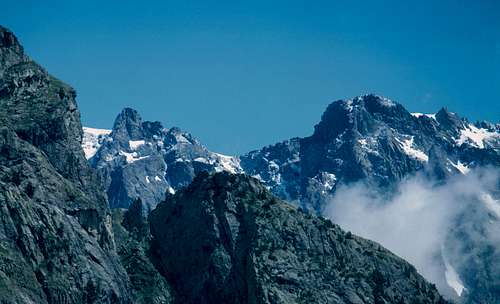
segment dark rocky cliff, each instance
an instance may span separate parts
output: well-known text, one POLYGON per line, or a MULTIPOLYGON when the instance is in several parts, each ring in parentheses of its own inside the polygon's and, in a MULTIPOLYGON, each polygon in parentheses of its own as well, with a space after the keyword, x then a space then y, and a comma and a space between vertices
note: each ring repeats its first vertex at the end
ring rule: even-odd
POLYGON ((200 173, 189 187, 170 196, 151 213, 150 217, 153 240, 153 256, 160 271, 171 283, 177 294, 176 303, 445 303, 433 285, 426 282, 411 265, 375 243, 347 233, 328 220, 303 212, 295 207, 276 198, 256 179, 243 175, 200 173))
POLYGON ((131 303, 130 282, 114 250, 110 213, 106 198, 85 159, 80 146, 82 135, 79 113, 76 106, 74 90, 48 74, 44 69, 27 57, 14 34, 0 26, 0 218, 2 222, 0 226, 0 303, 131 303))

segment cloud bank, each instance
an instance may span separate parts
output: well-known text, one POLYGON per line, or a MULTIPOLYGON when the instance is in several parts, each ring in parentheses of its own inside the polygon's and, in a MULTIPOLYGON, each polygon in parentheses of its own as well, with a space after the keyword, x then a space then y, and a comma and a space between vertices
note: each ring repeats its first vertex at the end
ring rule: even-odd
MULTIPOLYGON (((468 249, 475 246, 487 246, 489 251, 493 250, 493 258, 500 256, 500 207, 499 196, 500 172, 498 168, 472 170, 468 175, 457 175, 444 182, 437 182, 420 175, 409 178, 401 182, 394 193, 384 194, 377 189, 362 183, 339 187, 323 213, 345 229, 363 237, 376 241, 413 264, 422 275, 437 286, 441 293, 449 297, 462 296, 468 285, 460 271, 466 269, 470 260, 480 253, 481 249, 468 249)), ((472 269, 478 272, 492 270, 472 269)))

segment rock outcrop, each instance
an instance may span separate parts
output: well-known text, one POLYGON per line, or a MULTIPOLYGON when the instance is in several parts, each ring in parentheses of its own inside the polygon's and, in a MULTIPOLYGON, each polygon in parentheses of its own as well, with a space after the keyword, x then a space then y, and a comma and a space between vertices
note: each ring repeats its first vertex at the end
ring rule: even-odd
POLYGON ((308 213, 275 197, 256 179, 243 175, 234 175, 225 172, 216 174, 200 173, 189 187, 170 196, 151 213, 150 221, 153 244, 152 252, 159 270, 171 283, 177 294, 176 303, 445 303, 434 286, 425 281, 412 266, 375 243, 345 232, 328 220, 308 213))
POLYGON ((0 217, 0 303, 131 303, 130 281, 115 252, 111 226, 111 216, 106 197, 95 175, 86 161, 81 146, 82 131, 73 89, 51 76, 41 67, 27 57, 15 36, 7 29, 0 27, 0 217))
POLYGON ((124 209, 113 209, 113 222, 117 251, 123 265, 130 279, 134 292, 134 303, 139 304, 166 304, 174 302, 174 294, 172 289, 166 279, 161 275, 152 262, 150 256, 151 237, 149 231, 149 224, 147 220, 144 216, 143 205, 140 200, 135 200, 128 210, 124 209))

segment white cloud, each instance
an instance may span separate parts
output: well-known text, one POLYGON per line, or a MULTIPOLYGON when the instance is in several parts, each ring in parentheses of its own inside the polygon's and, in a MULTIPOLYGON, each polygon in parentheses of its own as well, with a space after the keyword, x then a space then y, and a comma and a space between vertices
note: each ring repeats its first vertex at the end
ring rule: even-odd
MULTIPOLYGON (((458 283, 462 283, 458 274, 451 283, 446 273, 443 247, 450 261, 466 261, 465 258, 455 256, 464 253, 448 252, 446 245, 456 224, 457 216, 463 216, 472 206, 486 210, 487 218, 480 218, 467 216, 465 220, 488 222, 495 218, 494 227, 500 227, 500 220, 496 212, 500 206, 499 201, 494 199, 494 192, 498 190, 500 170, 494 169, 473 170, 467 175, 458 174, 446 182, 437 183, 421 176, 412 177, 400 183, 391 195, 384 194, 379 190, 362 183, 346 186, 340 186, 323 213, 344 228, 366 238, 377 241, 390 250, 412 263, 422 275, 435 284, 443 294, 451 296, 462 293, 458 283)), ((497 245, 495 250, 500 251, 500 244, 492 240, 488 243, 497 245)), ((460 265, 453 265, 454 269, 460 269, 460 265)), ((490 238, 490 233, 480 237, 490 238)), ((448 265, 448 272, 452 266, 448 265)))

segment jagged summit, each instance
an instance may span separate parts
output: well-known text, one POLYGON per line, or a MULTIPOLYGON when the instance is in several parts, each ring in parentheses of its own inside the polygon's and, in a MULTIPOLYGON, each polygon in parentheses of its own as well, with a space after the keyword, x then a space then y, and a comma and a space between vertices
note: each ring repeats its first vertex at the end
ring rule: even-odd
POLYGON ((372 94, 368 94, 345 100, 337 100, 329 105, 323 114, 319 123, 315 127, 314 136, 330 138, 335 137, 345 131, 355 131, 363 134, 373 132, 377 126, 378 121, 394 125, 395 127, 404 128, 404 124, 399 123, 404 120, 411 121, 411 114, 400 104, 384 97, 372 94))
POLYGON ((131 108, 124 108, 116 118, 113 127, 113 136, 120 140, 137 140, 143 138, 144 136, 143 128, 142 123, 142 119, 139 113, 135 110, 131 108))
POLYGON ((100 174, 106 188, 111 206, 116 207, 127 208, 136 198, 141 198, 146 210, 151 210, 166 194, 188 185, 197 173, 207 170, 212 171, 228 170, 232 172, 240 172, 237 159, 211 152, 198 141, 194 136, 176 127, 164 128, 160 122, 143 121, 138 112, 130 108, 125 108, 120 112, 115 121, 112 132, 108 132, 104 130, 88 129, 84 146, 91 164, 100 174))
POLYGON ((4 27, 0 26, 0 77, 3 75, 4 71, 13 65, 23 62, 25 62, 29 60, 27 56, 24 54, 24 50, 22 46, 19 42, 16 36, 8 29, 4 27))
MULTIPOLYGON (((484 122, 474 124, 443 108, 435 114, 410 113, 399 103, 374 94, 368 94, 345 100, 338 100, 330 104, 324 112, 312 135, 304 138, 296 138, 243 155, 238 158, 224 156, 209 151, 192 135, 175 127, 166 130, 160 122, 143 121, 137 111, 127 108, 118 115, 112 134, 103 136, 91 147, 98 147, 96 156, 91 159, 92 165, 100 170, 110 164, 115 168, 122 166, 132 167, 145 163, 151 163, 153 154, 159 155, 162 164, 142 175, 145 183, 151 188, 151 177, 156 181, 162 180, 162 175, 167 182, 155 185, 156 193, 172 192, 187 185, 198 172, 206 170, 213 171, 245 172, 261 180, 281 197, 320 211, 323 197, 334 193, 337 185, 365 180, 375 184, 389 186, 418 171, 444 178, 453 174, 467 172, 471 167, 499 163, 498 151, 500 127, 484 122), (475 157, 479 154, 489 153, 487 157, 475 157), (486 149, 482 153, 475 149, 486 149), (167 187, 162 190, 156 187, 167 187)), ((138 194, 118 195, 118 200, 138 194)), ((139 186, 132 193, 142 193, 139 186)), ((94 150, 89 149, 89 155, 93 156, 94 150)))
POLYGON ((443 128, 450 131, 454 131, 462 129, 464 127, 464 123, 460 117, 456 114, 443 107, 437 112, 435 116, 436 120, 440 125, 443 128))
POLYGON ((22 46, 19 42, 16 36, 8 29, 0 25, 0 48, 9 48, 11 49, 20 55, 24 55, 24 50, 22 46))

